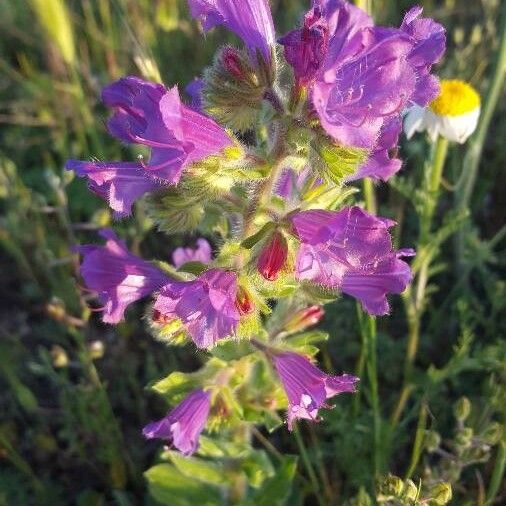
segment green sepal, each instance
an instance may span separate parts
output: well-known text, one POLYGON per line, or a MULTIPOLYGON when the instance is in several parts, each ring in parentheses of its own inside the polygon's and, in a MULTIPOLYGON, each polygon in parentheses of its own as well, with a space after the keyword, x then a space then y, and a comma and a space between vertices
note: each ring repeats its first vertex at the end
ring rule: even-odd
POLYGON ((248 237, 241 243, 241 247, 248 249, 250 249, 254 246, 276 228, 276 225, 272 222, 267 222, 260 230, 253 235, 248 237))
POLYGON ((197 261, 191 261, 183 264, 178 268, 178 272, 183 272, 192 274, 196 276, 197 276, 203 273, 208 267, 207 265, 201 262, 197 261))
POLYGON ((316 169, 318 173, 325 181, 340 185, 343 183, 344 179, 354 174, 367 158, 369 152, 365 149, 356 147, 344 146, 336 143, 326 136, 320 135, 312 144, 312 164, 316 169))
POLYGON ((315 330, 301 333, 290 337, 286 340, 286 343, 293 347, 299 347, 306 346, 326 341, 329 339, 329 334, 326 332, 315 330))

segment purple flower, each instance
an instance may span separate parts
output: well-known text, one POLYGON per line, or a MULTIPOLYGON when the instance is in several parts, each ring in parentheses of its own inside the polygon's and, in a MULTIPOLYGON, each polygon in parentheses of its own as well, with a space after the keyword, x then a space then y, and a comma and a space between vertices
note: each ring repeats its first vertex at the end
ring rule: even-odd
POLYGON ((329 288, 341 291, 358 299, 366 311, 374 315, 384 315, 390 311, 386 295, 390 293, 402 293, 413 277, 409 265, 399 258, 414 255, 414 251, 410 249, 394 251, 388 230, 396 222, 369 214, 357 207, 350 207, 337 212, 332 211, 312 210, 301 212, 293 216, 292 221, 296 233, 301 243, 296 260, 296 275, 298 279, 320 284, 329 288))
POLYGON ((256 59, 257 49, 268 63, 271 58, 271 49, 275 44, 275 32, 268 0, 188 0, 192 16, 201 20, 205 32, 218 25, 223 25, 240 37, 246 45, 252 58, 256 59))
POLYGON ((125 311, 128 305, 150 294, 165 284, 169 279, 165 274, 150 263, 139 258, 129 252, 124 242, 118 239, 114 232, 110 230, 103 230, 99 234, 107 240, 105 246, 89 245, 78 247, 83 256, 80 272, 88 288, 97 292, 101 302, 104 306, 103 311, 103 321, 107 323, 117 323, 123 319, 125 311))
POLYGON ((102 99, 107 106, 115 108, 115 112, 108 123, 110 133, 124 142, 142 144, 151 148, 151 155, 148 163, 144 164, 145 169, 153 176, 171 184, 177 183, 184 168, 209 156, 214 155, 232 144, 230 137, 214 120, 182 104, 177 87, 167 90, 163 85, 149 82, 130 75, 113 83, 103 90, 102 99))
POLYGON ((240 316, 235 304, 237 293, 237 281, 235 273, 212 269, 205 272, 193 281, 185 282, 172 282, 162 288, 156 300, 153 308, 163 316, 171 318, 178 318, 183 324, 195 343, 200 348, 208 348, 214 345, 217 340, 232 335, 236 329, 240 316))
POLYGON ((415 91, 411 99, 416 105, 425 106, 437 97, 440 88, 438 79, 430 73, 432 65, 440 61, 445 51, 446 43, 445 29, 442 25, 429 18, 419 18, 423 11, 422 7, 416 6, 406 13, 400 28, 402 31, 410 36, 413 44, 413 48, 408 57, 409 62, 414 66, 417 72, 417 82, 415 91))
POLYGON ((295 76, 299 85, 307 85, 315 76, 320 69, 324 59, 327 55, 329 42, 329 28, 327 20, 322 15, 321 8, 315 7, 305 15, 302 29, 293 30, 278 41, 284 46, 285 59, 293 66, 295 76))
MULTIPOLYGON (((310 166, 307 166, 299 172, 289 168, 283 169, 275 185, 275 193, 280 196, 288 202, 297 200, 299 196, 299 192, 304 188, 309 178, 312 174, 310 166)), ((319 178, 314 184, 321 184, 321 180, 319 178)))
POLYGON ((182 104, 176 86, 168 91, 163 85, 149 82, 132 76, 121 79, 104 88, 102 95, 104 103, 116 111, 107 123, 110 133, 124 142, 144 145, 151 148, 151 154, 148 162, 90 162, 69 160, 66 166, 67 170, 75 170, 79 176, 87 178, 90 189, 106 200, 118 217, 130 214, 133 202, 145 193, 153 191, 167 184, 177 184, 185 168, 210 156, 215 155, 232 143, 230 137, 214 120, 182 104))
POLYGON ((66 164, 66 169, 75 171, 79 177, 87 177, 89 189, 108 202, 109 206, 115 211, 115 217, 122 217, 130 215, 133 203, 144 194, 161 188, 160 183, 151 178, 144 169, 141 164, 133 162, 112 162, 88 161, 69 160, 66 164))
POLYGON ((187 456, 193 454, 197 449, 199 445, 199 437, 206 424, 210 409, 210 394, 201 390, 196 390, 191 393, 179 404, 162 419, 144 426, 143 435, 148 439, 158 438, 163 439, 176 448, 182 453, 187 456))
POLYGON ((301 419, 318 420, 318 410, 323 407, 332 407, 325 404, 326 400, 340 393, 355 391, 355 385, 360 379, 351 375, 331 376, 321 371, 306 358, 296 353, 290 352, 274 353, 272 359, 277 372, 282 382, 289 401, 287 417, 289 430, 292 430, 294 419, 301 419))
POLYGON ((439 86, 437 78, 430 74, 431 66, 441 58, 445 48, 444 27, 430 19, 420 19, 421 8, 415 7, 407 13, 400 28, 375 27, 371 18, 358 8, 343 0, 313 0, 311 10, 305 15, 303 28, 291 32, 281 39, 287 60, 293 67, 298 82, 308 86, 313 106, 325 131, 341 144, 369 149, 372 153, 370 162, 363 167, 358 177, 368 175, 381 179, 386 179, 400 168, 400 161, 390 159, 387 150, 395 146, 398 140, 392 140, 392 133, 398 129, 392 122, 398 120, 402 111, 415 103, 424 106, 437 96, 439 86))
POLYGON ((332 74, 332 79, 319 80, 314 83, 312 90, 313 105, 319 116, 321 124, 328 134, 342 144, 369 149, 373 148, 384 124, 387 119, 399 115, 408 103, 416 85, 416 75, 412 66, 408 63, 407 58, 412 46, 407 37, 399 35, 398 37, 390 37, 380 41, 358 55, 350 58, 345 55, 343 59, 336 61, 333 68, 325 74, 332 74))
POLYGON ((211 247, 209 243, 206 239, 200 238, 197 241, 197 248, 183 247, 176 248, 172 255, 172 263, 177 268, 188 262, 201 262, 207 265, 211 260, 211 247))
POLYGON ((396 156, 399 135, 402 129, 402 120, 397 116, 386 121, 382 128, 377 142, 372 152, 367 160, 358 170, 355 174, 348 178, 348 181, 353 181, 361 178, 368 177, 378 180, 386 181, 401 169, 402 163, 396 156))

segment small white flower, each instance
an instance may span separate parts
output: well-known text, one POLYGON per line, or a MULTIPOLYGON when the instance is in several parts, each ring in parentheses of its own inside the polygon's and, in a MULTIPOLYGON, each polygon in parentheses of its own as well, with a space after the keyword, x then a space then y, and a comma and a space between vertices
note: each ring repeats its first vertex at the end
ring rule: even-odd
POLYGON ((464 143, 476 129, 481 109, 480 104, 480 96, 472 86, 460 80, 441 80, 441 94, 426 108, 415 106, 408 110, 404 119, 404 131, 408 139, 412 137, 415 132, 427 131, 430 138, 434 142, 439 135, 453 142, 464 143))

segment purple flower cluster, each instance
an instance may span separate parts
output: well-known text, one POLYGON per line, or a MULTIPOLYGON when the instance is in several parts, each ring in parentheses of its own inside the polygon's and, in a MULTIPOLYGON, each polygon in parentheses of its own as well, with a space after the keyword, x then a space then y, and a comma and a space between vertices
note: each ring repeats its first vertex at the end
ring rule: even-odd
POLYGON ((313 0, 311 9, 304 18, 303 27, 291 32, 280 40, 285 49, 285 57, 292 66, 299 86, 308 86, 312 103, 322 126, 329 135, 342 145, 364 148, 372 152, 371 158, 355 177, 367 176, 385 180, 400 168, 400 161, 390 159, 388 151, 396 147, 400 129, 400 117, 405 108, 415 104, 425 106, 437 96, 439 88, 438 80, 430 74, 431 66, 440 60, 445 50, 445 34, 442 26, 430 19, 420 18, 423 9, 415 7, 407 13, 399 29, 374 26, 373 20, 363 11, 344 0, 313 0))
POLYGON ((218 153, 232 144, 232 140, 222 127, 210 118, 182 104, 176 86, 168 91, 163 85, 145 81, 136 77, 131 76, 120 79, 103 89, 102 98, 105 105, 115 110, 107 125, 111 135, 128 144, 138 144, 150 148, 151 154, 148 161, 128 162, 113 162, 68 160, 66 169, 75 171, 78 175, 88 179, 90 189, 107 201, 119 218, 130 214, 132 205, 138 198, 146 193, 154 191, 165 185, 173 185, 178 183, 184 170, 193 164, 218 153))
MULTIPOLYGON (((81 274, 88 288, 98 294, 105 323, 119 323, 130 304, 153 295, 153 318, 160 324, 178 323, 199 348, 211 348, 219 340, 237 334, 242 318, 258 318, 259 307, 269 308, 269 296, 243 282, 248 269, 257 269, 262 287, 284 281, 285 274, 302 284, 309 283, 355 297, 371 316, 389 313, 388 295, 404 292, 413 275, 403 258, 415 254, 411 249, 394 250, 389 230, 395 222, 374 216, 355 206, 333 211, 304 206, 304 195, 318 189, 322 182, 308 162, 304 169, 298 172, 287 168, 264 185, 252 180, 251 188, 228 197, 224 211, 242 203, 244 210, 229 220, 231 229, 244 222, 243 237, 233 236, 230 252, 249 243, 238 254, 218 255, 213 262, 210 244, 201 237, 194 247, 177 248, 172 254, 173 269, 159 267, 130 253, 125 244, 111 230, 104 230, 105 246, 87 245, 78 248, 82 256, 81 274), (267 238, 247 213, 257 213, 248 198, 260 188, 272 192, 255 200, 273 223, 266 224, 267 238), (277 208, 268 209, 270 196, 277 199, 277 208)), ((445 46, 445 30, 431 19, 422 18, 419 6, 409 10, 399 28, 376 27, 369 15, 344 0, 312 0, 311 10, 305 14, 301 28, 291 31, 280 39, 287 62, 293 67, 295 79, 290 93, 291 101, 308 100, 297 125, 306 120, 310 134, 340 146, 365 149, 369 158, 350 179, 365 177, 386 180, 402 167, 394 152, 401 129, 401 113, 412 105, 425 106, 438 94, 439 85, 430 68, 441 59, 445 46)), ((187 89, 192 99, 191 107, 182 104, 178 90, 130 76, 106 86, 102 94, 103 103, 114 111, 107 124, 110 134, 124 143, 142 146, 150 155, 133 162, 69 160, 66 167, 87 180, 90 189, 108 202, 117 217, 130 215, 133 203, 146 193, 166 191, 168 186, 178 185, 183 175, 190 191, 193 174, 211 157, 217 157, 239 140, 213 119, 211 109, 201 113, 204 78, 193 81, 187 89)), ((231 89, 239 89, 244 60, 252 83, 257 77, 254 72, 266 71, 276 79, 276 37, 268 0, 188 0, 191 14, 200 21, 205 32, 221 24, 239 36, 246 46, 247 56, 232 48, 221 53, 231 75, 240 82, 227 82, 231 89)), ((342 392, 354 392, 358 378, 349 375, 333 376, 324 373, 302 355, 260 344, 271 360, 288 397, 288 427, 297 419, 318 420, 318 409, 328 407, 326 400, 342 392)), ((162 419, 144 427, 145 438, 162 438, 186 455, 194 453, 211 408, 211 393, 196 389, 162 419)), ((297 306, 283 329, 286 336, 318 322, 323 314, 320 300, 308 300, 304 311, 297 306)), ((254 99, 272 101, 278 115, 288 109, 288 100, 271 88, 254 99)), ((279 162, 245 147, 245 159, 258 161, 263 170, 279 162)), ((242 179, 249 168, 246 162, 240 167, 242 179)), ((224 178, 231 181, 233 172, 224 178)))
POLYGON ((119 240, 112 231, 107 230, 100 233, 107 241, 105 246, 86 245, 79 248, 83 256, 81 274, 88 288, 96 291, 103 306, 103 321, 109 323, 117 323, 123 319, 126 308, 133 302, 157 292, 154 308, 167 321, 179 319, 197 346, 203 348, 212 346, 218 340, 233 334, 239 320, 239 313, 235 305, 237 290, 236 275, 231 272, 215 269, 208 270, 191 281, 181 282, 175 281, 158 268, 129 252, 123 241, 119 240))

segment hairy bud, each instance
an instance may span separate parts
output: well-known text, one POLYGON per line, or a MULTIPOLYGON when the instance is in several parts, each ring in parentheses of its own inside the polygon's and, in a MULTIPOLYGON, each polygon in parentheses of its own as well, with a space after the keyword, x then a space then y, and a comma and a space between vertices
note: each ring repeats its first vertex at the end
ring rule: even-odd
POLYGON ((204 86, 202 92, 205 110, 221 123, 226 124, 234 130, 244 131, 253 126, 261 109, 264 96, 269 84, 261 73, 251 65, 248 55, 232 47, 225 47, 217 55, 213 65, 205 72, 204 86))
POLYGON ((431 488, 430 493, 432 504, 439 506, 443 506, 449 503, 452 498, 452 491, 450 483, 439 483, 435 485, 435 486, 431 488))
POLYGON ((433 452, 437 449, 438 449, 441 443, 441 438, 440 434, 435 431, 427 431, 425 435, 425 439, 424 443, 426 448, 428 452, 433 452))
POLYGON ((301 310, 296 312, 292 317, 288 319, 284 327, 285 330, 290 333, 300 332, 311 326, 318 324, 321 320, 325 313, 322 307, 318 305, 313 305, 301 310))
POLYGON ((454 414, 457 420, 464 422, 468 417, 470 413, 471 409, 471 403, 467 397, 461 397, 454 405, 454 414))
POLYGON ((498 443, 501 439, 503 434, 503 428, 501 424, 497 422, 493 422, 486 428, 482 435, 483 440, 490 445, 494 445, 498 443))
POLYGON ((249 314, 254 310, 255 306, 252 298, 250 293, 242 286, 238 286, 237 294, 236 299, 236 305, 242 315, 249 314))
POLYGON ((283 268, 287 259, 288 253, 288 247, 287 242, 281 232, 275 231, 266 246, 262 251, 258 259, 257 266, 260 273, 264 278, 270 281, 276 280, 280 272, 283 268))

